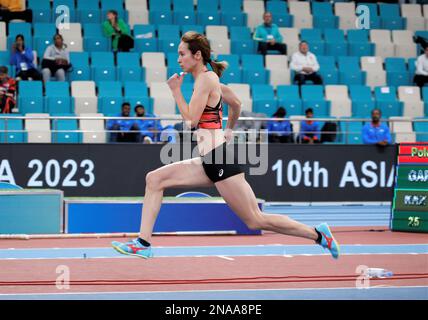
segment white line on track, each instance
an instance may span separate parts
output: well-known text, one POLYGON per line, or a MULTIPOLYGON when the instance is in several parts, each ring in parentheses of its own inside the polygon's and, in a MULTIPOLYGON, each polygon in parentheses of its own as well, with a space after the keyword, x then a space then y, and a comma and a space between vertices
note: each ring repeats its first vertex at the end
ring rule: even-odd
POLYGON ((216 257, 218 257, 226 260, 234 261, 236 259, 229 257, 220 255, 216 257))

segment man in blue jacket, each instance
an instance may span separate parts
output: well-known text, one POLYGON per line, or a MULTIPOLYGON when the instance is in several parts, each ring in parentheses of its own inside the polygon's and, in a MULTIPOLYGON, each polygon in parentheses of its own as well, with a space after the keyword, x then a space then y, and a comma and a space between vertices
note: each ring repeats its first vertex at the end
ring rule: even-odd
POLYGON ((381 111, 378 109, 373 109, 371 114, 372 118, 372 122, 368 123, 363 126, 362 133, 363 143, 368 144, 374 144, 382 146, 385 146, 392 143, 390 142, 392 141, 389 129, 387 125, 380 122, 381 115, 381 111))
POLYGON ((107 121, 107 128, 111 133, 111 142, 138 142, 139 129, 138 125, 135 120, 131 119, 125 119, 130 117, 130 112, 131 108, 129 102, 124 102, 122 105, 122 112, 117 116, 123 118, 119 119, 112 119, 107 121))
POLYGON ((276 50, 285 55, 287 54, 287 49, 286 44, 282 43, 283 39, 282 35, 280 34, 279 29, 277 25, 272 23, 272 14, 269 12, 265 12, 263 16, 264 23, 256 27, 253 37, 254 40, 258 42, 258 52, 262 54, 262 55, 266 55, 268 50, 276 50))
POLYGON ((301 143, 307 143, 309 144, 320 143, 320 126, 318 122, 312 120, 314 114, 313 113, 313 108, 309 108, 305 110, 305 112, 307 120, 301 121, 300 133, 300 137, 301 143))

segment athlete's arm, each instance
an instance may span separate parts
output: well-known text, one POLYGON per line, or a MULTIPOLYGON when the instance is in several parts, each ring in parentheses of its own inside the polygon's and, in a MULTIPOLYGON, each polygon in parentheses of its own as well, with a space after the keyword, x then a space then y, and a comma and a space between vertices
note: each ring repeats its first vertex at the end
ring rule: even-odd
POLYGON ((222 97, 225 102, 229 107, 228 118, 226 129, 233 129, 240 115, 241 109, 241 102, 237 96, 235 94, 230 88, 223 84, 221 84, 222 97))
POLYGON ((181 114, 185 122, 193 128, 197 126, 198 124, 204 109, 207 104, 210 92, 212 91, 215 86, 215 81, 206 74, 201 74, 196 82, 195 81, 194 89, 190 103, 188 105, 184 98, 181 91, 181 86, 183 79, 184 75, 179 76, 175 73, 168 81, 168 85, 170 86, 173 96, 177 104, 181 114))

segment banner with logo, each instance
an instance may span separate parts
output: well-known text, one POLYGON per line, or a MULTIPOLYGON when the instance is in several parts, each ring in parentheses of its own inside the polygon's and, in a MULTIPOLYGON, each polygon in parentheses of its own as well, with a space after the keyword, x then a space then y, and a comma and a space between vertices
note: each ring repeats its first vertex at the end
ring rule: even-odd
MULTIPOLYGON (((268 201, 297 202, 316 201, 392 201, 393 195, 396 146, 381 147, 365 145, 341 145, 241 144, 234 146, 239 159, 249 164, 246 177, 257 197, 268 201)), ((0 144, 0 181, 19 185, 24 188, 61 189, 67 197, 108 197, 143 196, 145 188, 145 177, 148 172, 168 163, 197 156, 198 151, 195 145, 96 144, 0 144)), ((175 188, 166 190, 164 196, 174 196, 185 191, 200 191, 218 197, 216 188, 175 188)), ((239 192, 237 189, 230 192, 239 192)), ((191 168, 188 174, 192 174, 191 168)))

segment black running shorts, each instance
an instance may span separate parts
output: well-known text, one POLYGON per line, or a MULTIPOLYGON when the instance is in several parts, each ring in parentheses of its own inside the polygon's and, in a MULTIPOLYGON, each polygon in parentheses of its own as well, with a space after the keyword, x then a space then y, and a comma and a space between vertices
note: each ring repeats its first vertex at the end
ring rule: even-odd
POLYGON ((201 156, 202 160, 202 164, 205 172, 209 179, 215 183, 226 179, 237 174, 245 172, 245 166, 238 163, 238 157, 236 152, 233 152, 233 144, 228 148, 226 143, 224 143, 212 150, 205 155, 201 156))

